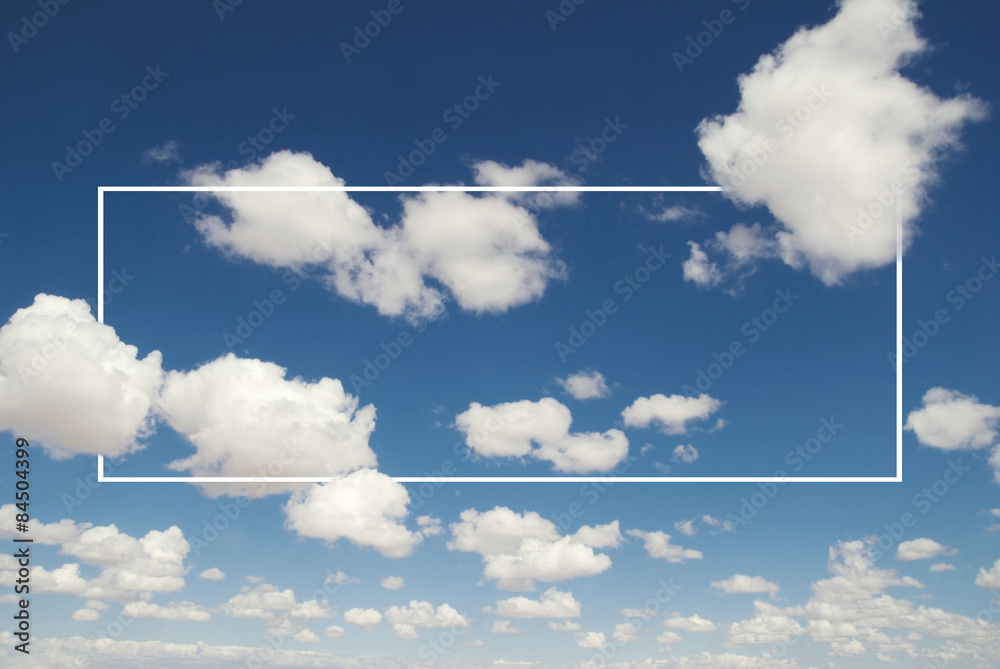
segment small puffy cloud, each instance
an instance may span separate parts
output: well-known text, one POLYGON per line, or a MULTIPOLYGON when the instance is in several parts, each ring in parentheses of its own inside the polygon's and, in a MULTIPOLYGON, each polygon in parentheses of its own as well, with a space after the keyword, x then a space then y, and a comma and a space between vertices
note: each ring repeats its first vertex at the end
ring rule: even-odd
POLYGON ((349 576, 341 570, 334 573, 329 573, 325 581, 327 583, 333 583, 339 586, 360 583, 358 579, 349 576))
POLYGON ((730 647, 748 645, 786 643, 791 642, 794 637, 805 634, 807 630, 794 618, 786 611, 761 600, 755 600, 754 607, 756 614, 753 618, 733 623, 725 630, 726 642, 722 645, 730 647))
POLYGON ((496 581, 497 588, 504 590, 534 590, 536 581, 555 582, 601 573, 611 566, 611 560, 606 554, 596 553, 594 549, 617 546, 621 539, 617 521, 601 526, 583 526, 575 534, 562 536, 554 523, 535 512, 516 513, 506 507, 499 507, 483 512, 468 508, 460 514, 460 522, 449 525, 453 539, 447 543, 448 549, 478 553, 483 557, 485 578, 496 581))
POLYGON ((555 588, 550 588, 544 592, 538 600, 531 599, 522 596, 514 597, 496 602, 495 609, 497 614, 509 618, 572 618, 581 616, 581 603, 575 599, 571 593, 559 591, 555 588))
POLYGON ((557 379, 557 381, 571 397, 577 400, 583 400, 607 397, 610 393, 605 377, 598 371, 581 371, 570 375, 565 379, 557 379))
POLYGON ((67 458, 77 454, 119 456, 131 453, 143 447, 138 441, 151 433, 153 424, 152 406, 163 380, 160 351, 152 351, 144 358, 138 358, 138 349, 121 341, 112 327, 97 322, 85 300, 74 300, 39 293, 31 306, 17 310, 0 330, 0 430, 29 435, 53 458, 67 458))
POLYGON ((675 447, 672 453, 672 460, 682 462, 688 464, 692 463, 698 459, 699 454, 696 448, 692 445, 688 444, 689 445, 679 445, 675 447))
POLYGON ((581 628, 581 624, 567 620, 562 622, 550 621, 547 624, 549 628, 555 631, 579 631, 581 628))
POLYGON ((688 536, 693 536, 698 532, 694 525, 695 519, 677 521, 674 525, 675 529, 688 536))
POLYGON ((990 569, 980 568, 975 581, 975 585, 983 588, 1000 589, 1000 560, 997 560, 990 569))
POLYGON ((337 625, 332 625, 325 628, 324 632, 324 636, 335 638, 339 638, 343 636, 344 632, 344 627, 337 625))
POLYGON ((663 626, 669 629, 696 632, 710 632, 714 631, 718 628, 715 623, 709 620, 703 618, 696 614, 688 617, 683 617, 678 614, 674 614, 664 619, 663 626))
MULTIPOLYGON (((375 408, 370 405, 360 408, 356 398, 345 392, 340 380, 324 378, 312 383, 300 378, 285 379, 286 370, 276 364, 253 359, 241 359, 230 353, 189 372, 172 371, 167 375, 158 404, 158 411, 172 428, 186 437, 195 446, 196 454, 170 464, 170 468, 197 476, 335 476, 363 467, 375 467, 376 458, 368 443, 375 424, 375 408)), ((269 487, 251 484, 226 484, 212 488, 222 494, 255 496, 301 488, 301 484, 269 487)))
POLYGON ((723 274, 717 265, 709 260, 708 256, 698 243, 689 240, 690 257, 682 263, 683 279, 689 281, 700 287, 710 287, 719 283, 723 279, 723 274))
POLYGON ((331 544, 344 537, 359 546, 372 547, 385 557, 398 558, 409 556, 423 539, 421 533, 410 531, 403 523, 408 514, 409 495, 405 487, 384 474, 372 469, 361 469, 354 472, 294 493, 284 508, 287 528, 295 531, 301 536, 321 539, 331 544))
POLYGON ((668 396, 656 394, 649 397, 640 397, 621 413, 627 427, 645 428, 655 423, 665 434, 686 434, 688 422, 705 419, 722 407, 722 402, 703 393, 697 397, 687 397, 679 394, 668 396))
POLYGON ((423 516, 418 516, 416 520, 419 528, 419 532, 425 537, 436 536, 444 533, 444 529, 441 523, 441 519, 426 515, 423 516))
POLYGON ((155 618, 177 622, 204 622, 212 619, 208 610, 191 602, 182 602, 178 604, 171 603, 167 606, 162 606, 143 601, 127 602, 123 608, 123 614, 137 618, 155 618))
MULTIPOLYGON (((512 167, 490 160, 474 163, 475 181, 478 185, 502 187, 555 186, 569 186, 578 185, 579 181, 553 165, 529 159, 527 159, 519 166, 512 167)), ((545 208, 575 204, 579 199, 580 193, 576 191, 533 192, 518 192, 502 193, 503 197, 534 208, 545 208)))
POLYGON ((293 641, 311 643, 322 641, 319 636, 307 628, 301 630, 293 635, 292 636, 293 641))
POLYGON ((498 620, 493 622, 492 633, 497 634, 520 634, 522 630, 512 627, 510 620, 498 620))
POLYGON ((897 549, 896 558, 902 561, 909 561, 925 559, 930 559, 941 555, 948 556, 955 555, 959 551, 947 547, 929 538, 919 538, 914 540, 906 541, 900 543, 897 549))
POLYGON ((556 470, 573 473, 584 473, 610 470, 620 463, 628 454, 628 440, 620 430, 612 429, 602 433, 571 433, 572 415, 568 408, 553 398, 547 397, 535 402, 527 400, 501 404, 490 407, 473 402, 466 411, 456 416, 455 427, 465 435, 466 442, 475 455, 492 458, 511 457, 519 458, 528 457, 551 462, 556 470))
POLYGON ((98 620, 101 614, 97 611, 89 608, 84 608, 73 611, 71 615, 72 619, 79 622, 90 622, 98 620))
POLYGON ((97 610, 106 610, 109 608, 107 604, 101 601, 97 600, 87 600, 86 604, 86 608, 97 610))
POLYGON ((912 411, 908 416, 905 429, 913 431, 920 443, 944 450, 978 449, 986 447, 995 442, 1000 421, 1000 407, 980 403, 977 397, 939 387, 927 391, 923 398, 923 408, 912 411))
POLYGON ((607 640, 604 632, 580 632, 575 634, 577 647, 587 649, 603 649, 607 647, 607 640))
POLYGON ((929 571, 934 572, 953 571, 956 569, 955 565, 947 563, 935 563, 930 565, 929 571))
POLYGON ((199 578, 207 580, 220 581, 225 579, 225 573, 219 568, 214 567, 203 571, 199 574, 199 578))
MULTIPOLYGON (((565 277, 565 265, 554 258, 549 244, 540 236, 534 216, 511 197, 493 194, 480 197, 464 192, 427 192, 404 198, 402 219, 393 227, 376 226, 369 212, 345 192, 327 191, 312 193, 217 192, 212 195, 230 212, 231 221, 201 212, 193 222, 208 244, 231 254, 274 267, 315 267, 326 287, 353 302, 372 305, 383 315, 419 319, 436 317, 443 313, 447 290, 461 309, 477 313, 500 313, 540 298, 550 280, 565 277)), ((280 151, 255 164, 221 173, 218 165, 202 166, 183 175, 193 185, 252 186, 256 185, 341 186, 345 183, 309 154, 280 151)), ((482 162, 477 168, 485 179, 523 181, 544 178, 545 169, 526 163, 522 170, 482 162)))
POLYGON ((143 165, 148 165, 176 162, 180 161, 179 144, 177 140, 169 140, 163 144, 145 149, 140 156, 140 160, 143 165))
POLYGON ((343 616, 346 623, 362 627, 371 632, 382 620, 382 615, 377 609, 364 609, 355 607, 344 612, 343 616))
POLYGON ((711 587, 725 594, 764 593, 770 593, 772 596, 780 590, 778 585, 765 579, 760 576, 749 576, 742 574, 736 574, 725 580, 711 582, 711 587))
POLYGON ((626 531, 627 536, 643 539, 644 547, 651 558, 664 559, 672 563, 682 563, 690 559, 703 559, 703 554, 699 551, 685 548, 670 543, 670 535, 657 531, 647 532, 636 529, 626 531))
POLYGON ((381 587, 388 590, 400 590, 404 585, 404 578, 394 576, 390 576, 382 579, 380 582, 381 587))
POLYGON ((384 617, 392 626, 393 632, 397 637, 405 639, 417 639, 416 628, 448 628, 453 630, 461 628, 467 628, 472 625, 465 617, 448 604, 443 604, 435 608, 430 602, 411 600, 408 606, 392 606, 385 612, 384 617))
POLYGON ((966 122, 984 117, 985 105, 967 94, 944 100, 905 77, 899 69, 929 47, 916 31, 917 6, 912 0, 842 0, 836 16, 824 25, 801 29, 771 53, 761 56, 751 72, 739 76, 740 100, 735 113, 703 120, 698 127, 698 144, 708 163, 708 176, 726 187, 726 195, 740 205, 765 205, 779 222, 769 234, 785 263, 796 268, 806 266, 825 283, 834 285, 853 272, 894 262, 896 251, 896 203, 901 199, 904 219, 904 245, 911 241, 929 186, 937 180, 937 165, 943 153, 959 144, 954 133, 966 122), (901 16, 902 21, 887 32, 882 25, 888 16, 901 16))
POLYGON ((264 582, 253 587, 243 586, 240 593, 236 595, 219 607, 218 611, 235 618, 264 619, 268 620, 273 618, 276 612, 281 613, 291 611, 296 605, 296 599, 294 593, 291 589, 280 590, 275 586, 264 582))
POLYGON ((637 625, 633 623, 621 623, 615 625, 612 636, 613 640, 617 643, 621 644, 639 642, 641 640, 638 634, 639 629, 637 625))
POLYGON ((666 645, 670 645, 678 643, 684 639, 681 636, 675 632, 667 630, 663 632, 656 637, 657 644, 666 645))

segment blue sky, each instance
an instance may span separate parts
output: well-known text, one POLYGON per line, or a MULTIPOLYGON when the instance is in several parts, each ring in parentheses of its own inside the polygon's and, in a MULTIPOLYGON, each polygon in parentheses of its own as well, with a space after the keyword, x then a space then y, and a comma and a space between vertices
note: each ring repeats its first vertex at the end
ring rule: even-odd
POLYGON ((827 3, 505 3, 492 8, 408 3, 266 6, 222 0, 195 5, 14 3, 4 9, 7 142, 0 237, 0 428, 10 500, 0 507, 8 555, 0 565, 0 604, 16 613, 16 438, 30 441, 31 658, 8 627, 0 653, 11 666, 411 666, 420 664, 568 666, 747 667, 993 666, 1000 655, 1000 464, 997 307, 993 116, 997 91, 988 9, 890 1, 827 3), (104 195, 104 324, 97 322, 97 186, 724 186, 725 192, 633 193, 112 192, 104 195), (903 203, 904 480, 890 483, 802 483, 780 477, 895 477, 896 206, 903 203), (761 483, 593 482, 395 483, 392 476, 779 477, 761 483), (98 453, 113 476, 310 476, 332 480, 308 484, 96 482, 98 453))

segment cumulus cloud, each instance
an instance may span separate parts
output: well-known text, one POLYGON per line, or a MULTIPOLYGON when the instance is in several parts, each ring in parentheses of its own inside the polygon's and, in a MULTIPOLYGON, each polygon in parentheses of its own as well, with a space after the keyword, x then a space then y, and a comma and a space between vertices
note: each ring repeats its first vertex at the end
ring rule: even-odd
POLYGON ((607 640, 604 632, 580 632, 575 634, 577 647, 587 649, 603 649, 607 647, 607 640))
POLYGON ((701 287, 711 287, 722 281, 723 275, 717 264, 709 260, 708 256, 698 243, 689 240, 690 257, 682 263, 683 280, 692 282, 701 287))
POLYGON ((675 447, 672 453, 672 460, 682 462, 688 464, 692 463, 698 459, 699 455, 698 450, 693 445, 687 444, 689 445, 679 445, 675 447))
POLYGON ((178 604, 171 603, 167 606, 162 606, 143 601, 127 602, 123 608, 123 614, 137 618, 155 618, 177 622, 205 622, 211 620, 211 616, 208 610, 191 602, 182 602, 178 604))
POLYGON ((382 579, 380 582, 381 587, 388 590, 400 590, 404 585, 404 579, 400 577, 390 576, 382 579))
POLYGON ((498 620, 493 623, 491 631, 495 634, 520 634, 521 630, 512 626, 510 620, 498 620))
POLYGON ((674 527, 680 532, 688 536, 693 536, 697 534, 699 525, 704 525, 710 528, 710 533, 727 532, 732 532, 734 529, 731 521, 718 519, 708 514, 704 514, 699 517, 679 521, 675 522, 674 527))
POLYGON ((98 620, 100 617, 100 613, 94 609, 84 608, 73 611, 71 615, 72 619, 79 622, 90 622, 98 620))
POLYGON ((531 599, 522 596, 514 597, 496 602, 495 609, 497 614, 509 618, 572 618, 581 616, 581 603, 574 598, 572 593, 560 591, 553 587, 545 591, 538 600, 531 599))
MULTIPOLYGON (((493 194, 480 197, 461 192, 430 192, 404 198, 401 222, 389 228, 374 224, 371 213, 343 192, 219 192, 212 195, 225 207, 231 220, 207 213, 198 213, 194 223, 206 242, 230 254, 273 267, 317 268, 326 287, 351 301, 375 306, 380 314, 418 319, 440 316, 447 296, 452 296, 460 308, 477 313, 500 313, 541 298, 549 280, 565 277, 565 266, 553 257, 551 247, 540 235, 534 215, 512 198, 493 194), (427 284, 427 279, 433 280, 441 289, 427 284)), ((183 175, 188 182, 197 185, 252 186, 258 185, 341 186, 345 183, 309 154, 284 151, 272 154, 259 163, 221 173, 218 165, 202 166, 183 175)), ((508 168, 495 163, 480 163, 476 168, 481 179, 520 182, 551 177, 541 163, 527 163, 521 168, 508 168)))
POLYGON ((900 543, 897 548, 896 558, 902 561, 909 561, 925 559, 930 559, 942 555, 949 556, 957 554, 958 550, 950 548, 928 538, 919 538, 914 540, 906 541, 900 543))
POLYGON ((922 444, 945 450, 979 449, 993 444, 997 437, 997 427, 1000 422, 1000 407, 980 403, 977 397, 939 387, 927 391, 923 398, 923 407, 913 411, 908 415, 905 429, 913 431, 922 444))
POLYGON ((571 397, 577 400, 583 400, 607 397, 610 393, 605 377, 600 372, 592 371, 580 371, 570 375, 565 379, 557 379, 557 381, 571 397))
MULTIPOLYGON (((286 370, 274 363, 239 358, 230 353, 188 372, 173 371, 167 374, 158 403, 158 411, 172 428, 186 437, 196 448, 195 454, 169 464, 173 470, 187 471, 196 476, 335 476, 363 467, 374 467, 377 459, 367 443, 375 425, 375 408, 370 405, 360 408, 357 398, 345 392, 340 380, 325 378, 312 383, 301 378, 286 379, 286 370)), ((282 485, 228 484, 211 488, 222 494, 257 496, 302 487, 294 484, 282 485)))
POLYGON ((644 547, 651 558, 664 559, 672 563, 682 563, 690 559, 703 559, 703 554, 699 551, 681 547, 670 542, 671 536, 661 531, 654 531, 648 532, 632 528, 625 533, 629 536, 644 540, 644 547))
POLYGON ((975 581, 975 585, 979 587, 994 589, 1000 589, 1000 560, 997 560, 990 569, 980 568, 975 581))
POLYGON ((199 578, 208 580, 219 581, 224 580, 226 575, 221 569, 214 567, 203 571, 199 574, 199 578))
POLYGON ((703 393, 697 397, 687 397, 679 394, 668 396, 656 394, 649 397, 640 397, 621 413, 626 426, 644 428, 656 424, 664 434, 685 434, 687 430, 687 423, 707 418, 722 406, 722 402, 703 393))
POLYGON ((377 609, 364 609, 356 607, 344 612, 344 622, 364 628, 371 632, 382 620, 382 615, 377 609))
POLYGON ((547 397, 535 402, 526 400, 487 407, 474 401, 466 411, 456 416, 455 425, 465 436, 467 445, 477 456, 493 458, 520 458, 529 457, 550 462, 556 470, 573 473, 584 473, 610 470, 620 463, 628 454, 628 440, 620 430, 612 429, 605 432, 571 433, 572 416, 569 408, 552 398, 547 397))
POLYGON ((953 564, 945 563, 936 563, 929 566, 929 571, 934 572, 953 571, 957 568, 953 564))
POLYGON ((754 607, 756 614, 753 618, 733 623, 725 630, 726 641, 724 645, 729 647, 753 644, 771 644, 791 642, 795 637, 805 634, 807 629, 786 611, 761 600, 755 600, 754 607))
POLYGON ((112 328, 97 322, 85 301, 38 293, 31 306, 17 310, 0 330, 0 429, 28 435, 53 458, 66 458, 78 454, 120 456, 139 450, 142 446, 138 441, 151 434, 153 418, 151 408, 163 379, 160 352, 154 351, 139 359, 137 347, 123 343, 112 328))
MULTIPOLYGON (((509 187, 550 186, 569 186, 578 185, 580 181, 551 164, 525 159, 520 166, 511 167, 492 160, 481 161, 473 165, 475 183, 485 186, 509 187)), ((572 205, 578 202, 581 193, 575 191, 536 192, 535 193, 521 192, 503 193, 503 197, 534 208, 543 208, 572 205)))
POLYGON ((780 590, 778 585, 760 576, 750 576, 742 574, 736 574, 729 578, 724 580, 710 582, 711 587, 725 594, 764 593, 770 593, 772 596, 780 590))
POLYGON ((339 638, 343 636, 344 632, 344 627, 337 625, 332 625, 325 628, 324 632, 324 636, 335 638, 339 638))
POLYGON ((638 634, 639 628, 635 623, 620 623, 615 625, 612 636, 613 640, 617 643, 621 644, 639 642, 641 640, 638 634))
POLYGON ((841 0, 838 15, 822 26, 800 29, 772 53, 761 56, 751 72, 739 76, 740 100, 735 113, 703 120, 698 127, 699 145, 708 162, 708 177, 727 187, 726 195, 741 205, 766 205, 778 223, 768 234, 784 261, 795 268, 806 266, 826 284, 835 284, 854 271, 893 263, 896 252, 895 202, 902 200, 906 244, 913 238, 915 221, 926 201, 927 188, 937 179, 936 165, 944 152, 958 145, 955 134, 965 122, 984 117, 985 106, 968 94, 944 100, 901 75, 899 68, 929 48, 916 32, 917 4, 911 0, 841 0), (892 16, 899 17, 898 26, 889 23, 892 16))
POLYGON ((264 582, 253 587, 243 586, 240 593, 235 595, 218 608, 220 612, 235 618, 266 619, 272 619, 276 612, 287 612, 296 606, 296 599, 294 593, 291 589, 280 590, 275 586, 264 582))
POLYGON ((550 621, 546 625, 554 631, 579 631, 581 628, 581 624, 567 620, 562 622, 550 621))
POLYGON ((303 629, 293 635, 292 636, 293 640, 298 642, 313 643, 321 641, 320 637, 310 630, 308 629, 303 629))
POLYGON ((536 581, 555 582, 601 573, 611 566, 611 560, 606 554, 596 553, 594 549, 619 546, 621 538, 617 521, 601 526, 583 526, 573 535, 561 536, 555 524, 534 512, 515 513, 510 508, 498 506, 484 513, 471 508, 460 513, 460 522, 449 525, 453 539, 447 543, 448 549, 478 553, 483 557, 485 578, 496 581, 497 588, 504 590, 534 590, 536 581))
POLYGON ((674 614, 665 618, 663 623, 665 628, 695 632, 711 632, 716 630, 716 624, 709 620, 703 618, 696 614, 688 617, 681 616, 678 614, 674 614))
POLYGON ((385 557, 398 558, 409 556, 423 538, 422 533, 410 531, 403 523, 408 514, 409 495, 405 487, 380 472, 365 468, 294 493, 284 508, 287 528, 295 531, 301 536, 321 539, 332 544, 344 538, 359 546, 372 547, 385 557))
POLYGON ((442 604, 436 608, 429 602, 411 600, 408 606, 392 606, 385 612, 384 617, 392 626, 393 632, 397 637, 404 639, 417 639, 416 628, 448 628, 452 630, 471 627, 471 623, 450 605, 442 604))

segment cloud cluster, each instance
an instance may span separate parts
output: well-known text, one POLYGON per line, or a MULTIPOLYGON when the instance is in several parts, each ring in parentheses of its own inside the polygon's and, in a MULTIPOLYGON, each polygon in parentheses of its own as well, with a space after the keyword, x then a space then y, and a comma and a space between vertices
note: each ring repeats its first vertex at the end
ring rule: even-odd
POLYGON ((536 402, 528 400, 501 404, 489 407, 473 402, 466 411, 456 416, 454 426, 465 435, 466 443, 475 455, 491 458, 522 458, 529 457, 550 462, 556 470, 573 473, 584 473, 610 470, 620 463, 628 454, 628 440, 620 430, 611 429, 603 433, 571 433, 572 415, 568 408, 553 398, 546 397, 536 402))
POLYGON ((570 375, 564 379, 557 379, 557 381, 571 397, 577 400, 583 400, 607 397, 611 393, 605 378, 600 372, 592 371, 580 371, 570 375))
POLYGON ((683 395, 670 395, 656 394, 649 397, 640 397, 621 413, 627 427, 645 428, 655 424, 663 432, 670 435, 687 433, 688 422, 705 419, 722 407, 722 402, 703 393, 697 397, 687 397, 683 395))
MULTIPOLYGON (((896 205, 902 201, 905 244, 911 240, 929 187, 938 177, 936 166, 944 152, 959 145, 955 134, 964 123, 984 117, 985 105, 967 94, 945 100, 903 76, 899 68, 929 49, 916 30, 917 6, 913 0, 841 0, 837 15, 824 25, 800 29, 772 53, 761 56, 751 72, 739 76, 740 99, 736 112, 703 120, 697 128, 698 144, 706 159, 708 176, 728 189, 725 194, 740 205, 765 205, 778 221, 774 228, 753 233, 753 239, 730 240, 745 253, 742 260, 718 238, 709 245, 732 270, 753 258, 778 256, 795 268, 806 266, 826 284, 836 284, 852 272, 894 262, 896 251, 896 205)), ((685 265, 685 278, 704 284, 719 282, 721 275, 699 247, 693 244, 691 265, 685 265)), ((749 231, 733 229, 742 237, 749 231)))
POLYGON ((498 615, 510 618, 572 618, 581 616, 581 603, 573 597, 572 593, 560 591, 553 587, 547 590, 536 600, 521 596, 514 597, 496 602, 495 610, 498 615))
POLYGON ((483 574, 486 579, 495 580, 498 589, 522 591, 534 590, 536 581, 555 582, 601 573, 611 566, 611 560, 606 554, 596 553, 595 549, 617 547, 622 540, 617 521, 604 525, 582 527, 572 535, 561 535, 555 524, 534 512, 516 513, 506 507, 498 506, 484 513, 471 508, 460 513, 460 522, 450 524, 452 538, 447 545, 450 550, 480 553, 484 566, 483 574))
POLYGON ((643 540, 645 549, 651 558, 664 559, 671 563, 682 563, 690 559, 702 559, 703 555, 700 551, 684 548, 671 542, 671 536, 661 531, 644 531, 636 529, 626 530, 628 536, 643 540))
POLYGON ((452 630, 468 628, 472 625, 465 617, 448 604, 443 604, 435 608, 430 602, 411 600, 408 606, 391 606, 384 614, 385 620, 391 624, 393 632, 397 637, 404 639, 418 639, 416 628, 447 628, 452 630))
POLYGON ((937 387, 927 390, 923 398, 923 407, 913 411, 908 415, 904 429, 913 431, 920 443, 946 451, 982 449, 996 443, 989 459, 996 482, 1000 483, 1000 444, 996 444, 1000 422, 1000 407, 981 403, 976 396, 966 395, 958 391, 937 387))
MULTIPOLYGON (((226 192, 213 193, 227 215, 199 213, 194 223, 207 243, 229 254, 273 267, 316 270, 326 287, 350 301, 375 306, 380 314, 414 319, 433 318, 443 313, 446 296, 453 297, 460 308, 476 313, 500 313, 541 298, 549 280, 565 277, 565 268, 539 233, 534 215, 514 198, 494 194, 479 197, 463 192, 427 192, 404 198, 400 222, 388 228, 376 224, 371 213, 342 191, 300 192, 226 192)), ((185 180, 194 185, 227 186, 343 186, 345 182, 307 153, 284 151, 269 155, 259 163, 221 173, 218 165, 205 165, 184 174, 185 180)), ((479 181, 531 186, 539 180, 560 179, 561 172, 552 166, 528 161, 518 169, 487 162, 474 165, 479 181)))

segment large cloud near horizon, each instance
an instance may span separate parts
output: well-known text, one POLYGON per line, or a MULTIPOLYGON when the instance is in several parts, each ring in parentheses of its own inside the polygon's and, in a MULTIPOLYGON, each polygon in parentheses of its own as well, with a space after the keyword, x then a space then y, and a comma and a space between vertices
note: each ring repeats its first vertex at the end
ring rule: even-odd
MULTIPOLYGON (((916 219, 925 205, 927 188, 937 180, 937 164, 943 152, 958 145, 956 133, 966 122, 984 117, 986 105, 968 94, 943 99, 903 75, 900 69, 930 48, 916 31, 917 5, 911 0, 841 0, 836 16, 821 26, 800 29, 772 53, 761 56, 751 71, 738 77, 740 98, 736 112, 704 119, 697 128, 699 146, 707 160, 707 176, 726 187, 728 197, 740 205, 765 205, 778 221, 767 233, 773 244, 758 245, 764 257, 778 256, 795 268, 807 267, 826 284, 836 284, 853 272, 893 263, 896 253, 896 203, 903 200, 904 245, 913 239, 916 219)), ((736 257, 720 243, 708 242, 723 264, 739 270, 749 259, 736 257)))

